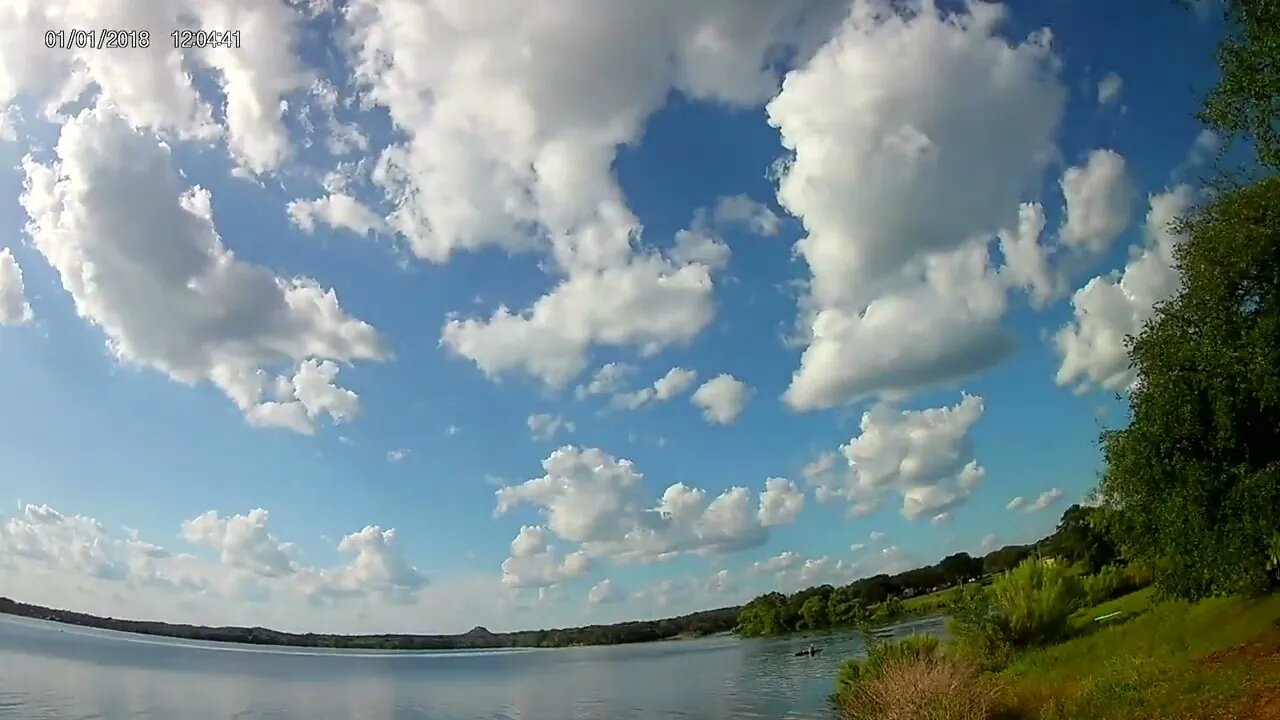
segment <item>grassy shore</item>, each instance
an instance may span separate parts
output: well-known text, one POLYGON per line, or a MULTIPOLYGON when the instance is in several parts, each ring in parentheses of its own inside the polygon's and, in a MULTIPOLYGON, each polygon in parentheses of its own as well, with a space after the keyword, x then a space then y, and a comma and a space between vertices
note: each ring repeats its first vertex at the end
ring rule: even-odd
POLYGON ((1114 719, 1259 720, 1280 718, 1280 593, 1260 599, 1216 598, 1193 604, 1182 602, 1155 602, 1152 590, 1145 590, 1077 612, 1072 619, 1074 637, 1062 643, 1021 653, 993 678, 999 691, 996 717, 1023 720, 1110 720, 1114 719), (1117 611, 1122 615, 1101 624, 1093 619, 1117 611))
POLYGON ((954 648, 940 648, 919 638, 879 646, 880 656, 859 662, 861 678, 833 697, 850 720, 1280 720, 1280 593, 1258 599, 1220 598, 1194 603, 1156 600, 1153 590, 1147 589, 1073 613, 1065 641, 1014 653, 998 670, 981 672, 972 658, 954 648), (1119 613, 1101 623, 1095 618, 1119 613))

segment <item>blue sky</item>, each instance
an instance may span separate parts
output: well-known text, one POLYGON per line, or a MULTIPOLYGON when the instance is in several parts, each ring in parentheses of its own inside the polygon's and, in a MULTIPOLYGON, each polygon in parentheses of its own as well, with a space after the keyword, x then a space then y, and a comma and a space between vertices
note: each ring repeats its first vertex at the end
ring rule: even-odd
POLYGON ((458 631, 477 624, 506 629, 669 615, 741 601, 765 590, 840 581, 1040 537, 1096 483, 1099 428, 1124 421, 1122 342, 1177 285, 1167 221, 1191 203, 1218 147, 1192 116, 1213 77, 1218 18, 1159 1, 1099 9, 1071 1, 889 9, 878 2, 584 4, 539 0, 515 16, 501 3, 416 0, 289 3, 174 2, 145 10, 125 1, 60 0, 32 12, 0 9, 0 23, 28 30, 0 49, 0 210, 0 420, 0 556, 13 598, 124 616, 321 630, 458 631), (151 49, 48 50, 41 39, 53 16, 151 30, 151 49), (166 27, 242 28, 240 47, 173 50, 166 27))

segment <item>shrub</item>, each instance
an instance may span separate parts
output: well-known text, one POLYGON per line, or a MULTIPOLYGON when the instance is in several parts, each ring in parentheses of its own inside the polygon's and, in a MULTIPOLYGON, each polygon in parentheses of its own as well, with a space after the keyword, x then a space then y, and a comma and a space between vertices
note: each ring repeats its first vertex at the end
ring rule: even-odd
POLYGON ((1069 618, 1077 607, 1081 596, 1080 581, 1065 568, 1037 559, 1028 559, 995 581, 992 586, 993 599, 998 627, 1004 632, 1009 643, 1016 647, 1023 647, 1047 644, 1063 639, 1069 629, 1069 618))
POLYGON ((848 660, 841 667, 837 675, 836 688, 837 696, 849 690, 861 682, 879 677, 887 667, 896 663, 908 662, 936 655, 940 649, 937 637, 917 634, 913 634, 896 641, 880 642, 873 641, 868 645, 866 657, 848 660))
POLYGON ((1080 582, 1068 569, 1033 558, 1027 560, 998 578, 989 589, 977 588, 967 589, 954 607, 949 627, 961 649, 985 667, 992 668, 1002 665, 1015 649, 1048 644, 1062 639, 1068 634, 1070 616, 1078 606, 1082 595, 1080 582))
POLYGON ((867 658, 847 662, 841 669, 837 682, 837 692, 833 700, 845 718, 852 720, 984 720, 989 717, 994 695, 988 682, 980 678, 974 667, 940 650, 937 638, 925 636, 910 636, 897 642, 875 644, 869 647, 867 658))

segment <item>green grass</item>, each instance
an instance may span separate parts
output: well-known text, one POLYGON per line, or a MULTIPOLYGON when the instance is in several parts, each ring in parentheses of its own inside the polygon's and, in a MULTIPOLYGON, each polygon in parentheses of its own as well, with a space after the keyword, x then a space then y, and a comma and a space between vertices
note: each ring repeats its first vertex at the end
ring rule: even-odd
POLYGON ((1280 593, 1256 601, 1237 598, 1210 599, 1199 603, 1155 602, 1152 590, 1145 590, 1077 612, 1070 618, 1074 637, 1062 643, 1021 653, 998 675, 1009 718, 1043 720, 1126 720, 1146 718, 1275 718, 1277 708, 1250 715, 1267 688, 1280 688, 1280 593), (1103 623, 1094 622, 1095 617, 1118 611, 1123 615, 1103 623))

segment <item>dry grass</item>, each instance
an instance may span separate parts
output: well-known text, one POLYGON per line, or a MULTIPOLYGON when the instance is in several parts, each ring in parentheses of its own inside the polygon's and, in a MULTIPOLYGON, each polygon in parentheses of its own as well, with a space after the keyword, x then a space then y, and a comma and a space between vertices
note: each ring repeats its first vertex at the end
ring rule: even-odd
POLYGON ((839 698, 840 708, 846 720, 988 720, 991 716, 996 694, 991 679, 981 677, 977 668, 959 659, 943 654, 893 661, 885 666, 877 676, 862 680, 839 698))

